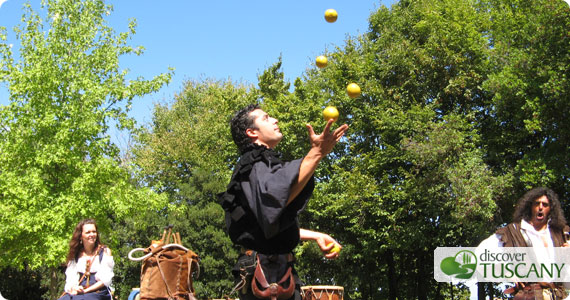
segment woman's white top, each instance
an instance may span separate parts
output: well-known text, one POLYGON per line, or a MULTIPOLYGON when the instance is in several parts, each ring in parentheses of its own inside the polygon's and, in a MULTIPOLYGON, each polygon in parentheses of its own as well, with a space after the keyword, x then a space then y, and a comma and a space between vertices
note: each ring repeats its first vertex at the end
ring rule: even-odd
MULTIPOLYGON (((113 256, 107 254, 109 250, 105 248, 101 261, 99 261, 99 254, 94 258, 90 270, 91 273, 95 273, 95 279, 104 283, 105 286, 110 287, 114 273, 113 274, 114 263, 113 256)), ((91 260, 91 257, 87 256, 83 256, 76 261, 72 261, 68 263, 66 271, 66 278, 65 291, 68 292, 74 287, 78 286, 80 276, 79 272, 84 273, 86 267, 87 261, 91 260)))

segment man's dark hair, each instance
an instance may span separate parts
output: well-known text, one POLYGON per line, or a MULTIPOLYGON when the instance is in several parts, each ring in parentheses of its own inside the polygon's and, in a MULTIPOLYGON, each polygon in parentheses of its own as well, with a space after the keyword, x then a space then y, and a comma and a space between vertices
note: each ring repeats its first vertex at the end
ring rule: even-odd
POLYGON ((254 125, 253 126, 254 120, 250 115, 253 110, 261 108, 258 104, 251 104, 236 112, 230 123, 232 137, 235 143, 239 150, 243 154, 248 146, 252 143, 251 139, 246 135, 246 130, 251 128, 256 129, 254 125))
POLYGON ((514 213, 513 220, 515 222, 520 222, 521 220, 530 221, 532 217, 532 208, 534 201, 545 195, 548 198, 550 206, 549 221, 549 226, 558 230, 562 230, 566 224, 566 222, 558 196, 552 189, 544 187, 538 187, 532 189, 527 192, 519 199, 514 213))

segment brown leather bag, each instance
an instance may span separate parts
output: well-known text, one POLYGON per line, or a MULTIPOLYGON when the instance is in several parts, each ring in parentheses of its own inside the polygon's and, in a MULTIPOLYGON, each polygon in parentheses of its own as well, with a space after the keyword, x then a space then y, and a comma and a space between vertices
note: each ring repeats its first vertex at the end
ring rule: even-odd
POLYGON ((169 237, 166 240, 166 244, 163 243, 164 239, 157 241, 153 241, 152 245, 145 249, 138 248, 132 250, 129 254, 130 260, 144 260, 141 267, 140 296, 140 300, 159 299, 176 299, 195 300, 195 291, 193 285, 193 273, 196 273, 196 279, 199 275, 199 258, 197 254, 181 245, 179 235, 174 235, 174 243, 168 244, 169 237), (144 256, 137 258, 132 258, 132 252, 141 250, 144 252, 144 256))
POLYGON ((252 290, 254 296, 261 299, 282 300, 288 299, 292 297, 295 291, 295 281, 292 272, 292 268, 288 267, 286 273, 278 283, 273 283, 269 284, 266 279, 265 275, 262 269, 261 264, 257 256, 257 264, 251 284, 252 290), (288 281, 288 285, 286 289, 282 286, 288 281))

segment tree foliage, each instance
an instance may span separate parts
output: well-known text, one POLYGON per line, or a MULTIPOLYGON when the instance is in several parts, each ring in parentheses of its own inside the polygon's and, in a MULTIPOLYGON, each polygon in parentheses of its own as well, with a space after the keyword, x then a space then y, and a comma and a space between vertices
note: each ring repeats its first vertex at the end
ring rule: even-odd
MULTIPOLYGON (((157 90, 170 80, 171 73, 161 74, 150 80, 141 79, 127 80, 128 70, 120 70, 119 59, 122 55, 142 53, 142 49, 129 46, 128 41, 135 32, 135 22, 130 22, 128 31, 118 34, 106 24, 105 18, 113 9, 99 0, 74 1, 70 0, 50 0, 42 2, 42 17, 25 3, 22 24, 13 29, 20 44, 17 56, 5 42, 0 43, 0 80, 9 88, 10 104, 0 109, 0 215, 0 268, 7 266, 22 268, 54 267, 64 262, 68 242, 75 225, 80 219, 88 217, 97 219, 103 236, 102 240, 113 247, 116 241, 110 231, 112 224, 138 211, 143 215, 148 211, 165 205, 164 199, 149 189, 135 186, 127 169, 121 166, 118 147, 111 142, 108 132, 111 125, 127 130, 135 124, 127 115, 134 98, 157 90)), ((1 30, 0 37, 1 41, 6 41, 6 30, 1 30)))
POLYGON ((490 23, 490 52, 489 61, 493 67, 486 81, 481 84, 493 97, 489 97, 489 115, 481 121, 482 129, 486 137, 485 143, 491 154, 490 164, 498 168, 511 169, 520 180, 518 184, 520 189, 524 189, 539 185, 550 186, 566 200, 570 196, 568 154, 570 126, 565 121, 568 116, 570 100, 568 77, 570 65, 570 44, 568 33, 570 13, 566 4, 560 1, 484 1, 481 8, 489 11, 488 18, 495 21, 490 23))
POLYGON ((150 128, 141 128, 136 135, 137 145, 133 150, 134 158, 141 180, 157 191, 168 196, 169 201, 181 209, 176 213, 165 212, 163 220, 164 224, 172 224, 180 231, 184 244, 200 256, 202 273, 195 283, 196 290, 200 298, 219 298, 230 292, 232 285, 231 269, 238 253, 225 233, 224 216, 223 210, 217 202, 216 194, 222 191, 228 183, 233 165, 238 157, 237 149, 232 142, 229 126, 229 121, 235 108, 256 100, 255 95, 250 93, 246 86, 236 85, 229 81, 218 81, 209 80, 202 82, 188 81, 171 105, 156 105, 150 128))
MULTIPOLYGON (((299 81, 296 90, 303 103, 336 104, 344 116, 338 121, 350 123, 351 128, 346 147, 338 148, 331 166, 321 169, 319 190, 310 206, 310 223, 332 233, 346 243, 342 275, 331 272, 332 281, 349 287, 348 292, 356 298, 442 298, 441 286, 432 280, 432 269, 423 265, 431 260, 436 246, 473 246, 497 225, 510 220, 511 209, 527 187, 542 185, 551 186, 563 195, 567 193, 567 153, 552 149, 567 149, 569 145, 562 136, 565 126, 556 125, 568 111, 566 94, 553 95, 552 91, 568 88, 562 79, 567 72, 568 44, 567 34, 568 10, 561 4, 545 1, 544 8, 535 9, 536 2, 522 1, 401 1, 390 9, 382 8, 370 16, 370 31, 364 36, 348 39, 345 48, 328 54, 330 64, 326 69, 309 71, 306 82, 299 81), (343 95, 343 87, 353 80, 363 88, 364 94, 355 101, 343 95), (502 102, 504 94, 510 95, 508 102, 502 102)), ((315 266, 319 260, 311 260, 306 266, 315 266)))
MULTIPOLYGON (((324 126, 321 113, 327 105, 335 105, 341 113, 338 123, 349 123, 350 130, 316 171, 317 183, 311 202, 301 216, 301 227, 329 233, 344 245, 339 260, 326 261, 314 243, 304 243, 296 249, 299 275, 307 285, 342 285, 350 299, 440 299, 465 295, 465 288, 433 281, 433 250, 439 246, 474 246, 498 225, 508 222, 516 201, 530 186, 549 185, 566 200, 569 194, 568 169, 569 127, 565 121, 570 112, 567 75, 570 67, 569 10, 562 1, 540 0, 402 0, 390 8, 382 7, 369 16, 369 31, 326 53, 329 63, 325 69, 312 68, 294 82, 294 91, 281 72, 282 56, 258 76, 258 88, 231 81, 187 81, 172 103, 156 105, 150 126, 137 129, 131 169, 140 188, 131 189, 123 169, 117 168, 116 150, 104 135, 110 120, 125 121, 124 114, 132 95, 157 89, 164 78, 127 84, 115 67, 94 64, 105 60, 103 52, 127 54, 134 49, 124 46, 125 39, 98 41, 118 44, 115 50, 73 50, 75 57, 60 49, 73 49, 73 39, 63 40, 64 47, 45 50, 40 47, 53 31, 42 36, 36 16, 27 19, 34 35, 22 35, 30 50, 30 63, 14 64, 7 45, 0 44, 3 54, 1 78, 10 82, 13 104, 3 110, 2 153, 2 166, 2 183, 2 211, 26 213, 22 228, 34 228, 40 209, 46 209, 49 216, 66 220, 38 224, 67 233, 72 219, 53 212, 56 208, 104 217, 106 210, 67 205, 69 199, 89 199, 105 208, 121 204, 120 209, 105 226, 112 228, 122 256, 133 247, 143 247, 159 236, 164 225, 173 224, 182 235, 183 243, 201 256, 202 276, 195 281, 199 298, 218 298, 228 293, 232 286, 230 271, 238 252, 224 232, 223 211, 214 196, 225 188, 239 154, 230 137, 228 122, 237 108, 256 101, 277 120, 284 137, 277 148, 287 160, 304 156, 309 146, 305 124, 310 123, 319 132, 324 126), (149 188, 168 200, 148 222, 140 216, 126 216, 130 203, 137 203, 133 195, 147 192, 149 188), (350 99, 344 89, 353 81, 364 91, 360 97, 350 99), (126 106, 115 109, 97 110, 108 105, 115 108, 125 99, 126 106), (17 175, 25 177, 24 184, 15 184, 17 175), (57 85, 54 73, 67 80, 57 85), (110 69, 113 76, 99 77, 110 69), (33 85, 41 77, 44 85, 33 85)), ((119 261, 116 282, 124 292, 138 283, 138 264, 119 261)), ((35 230, 7 230, 19 218, 2 215, 0 247, 35 230)), ((79 20, 56 17, 52 28, 64 20, 79 20)), ((65 16, 52 10, 50 16, 65 16)), ((11 256, 8 264, 20 261, 11 256)))
MULTIPOLYGON (((546 0, 539 10, 528 1, 468 1, 433 0, 429 1, 401 1, 389 9, 384 6, 370 16, 370 31, 364 35, 348 38, 345 45, 327 54, 329 65, 324 69, 312 69, 295 81, 294 92, 290 92, 280 70, 281 58, 259 76, 259 93, 265 110, 279 119, 284 138, 277 148, 288 158, 301 157, 308 149, 305 122, 322 129, 321 110, 328 105, 335 105, 341 113, 339 123, 346 122, 351 126, 349 132, 317 171, 317 187, 306 213, 302 215, 302 226, 330 233, 344 244, 343 254, 337 262, 323 261, 317 248, 309 242, 298 249, 300 273, 307 284, 343 284, 351 298, 363 299, 382 298, 442 298, 449 294, 449 288, 434 281, 430 264, 435 246, 474 246, 498 224, 509 220, 512 207, 526 187, 549 184, 562 194, 566 193, 566 151, 555 152, 551 149, 566 149, 564 125, 556 125, 568 111, 564 90, 568 46, 563 27, 568 21, 568 11, 546 0), (363 89, 362 96, 352 100, 344 92, 350 82, 357 82, 363 89), (552 59, 556 53, 563 55, 562 59, 552 59)), ((224 106, 225 98, 218 98, 217 106, 224 106)), ((202 115, 202 108, 193 114, 202 115)))

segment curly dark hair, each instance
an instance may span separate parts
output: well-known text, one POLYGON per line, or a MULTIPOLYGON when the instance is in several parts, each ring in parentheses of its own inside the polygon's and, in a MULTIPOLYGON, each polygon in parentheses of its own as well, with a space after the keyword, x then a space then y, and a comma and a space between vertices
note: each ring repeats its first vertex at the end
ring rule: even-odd
POLYGON ((83 226, 87 224, 93 224, 97 230, 97 234, 95 246, 96 248, 101 245, 100 240, 100 236, 97 227, 96 221, 93 219, 84 219, 77 224, 75 228, 71 239, 69 243, 69 251, 67 256, 66 263, 76 260, 84 247, 81 241, 83 226))
POLYGON ((518 200, 513 217, 513 222, 520 222, 521 220, 530 221, 532 217, 532 207, 535 200, 545 195, 549 201, 550 206, 549 221, 549 226, 557 230, 562 230, 566 224, 566 220, 557 194, 552 189, 544 187, 537 187, 528 191, 518 200))
POLYGON ((250 104, 236 112, 230 123, 232 137, 234 141, 240 152, 243 154, 247 148, 252 142, 250 138, 246 134, 246 130, 251 128, 256 129, 257 128, 253 125, 254 119, 250 115, 251 112, 256 109, 260 109, 260 106, 257 104, 250 104))

